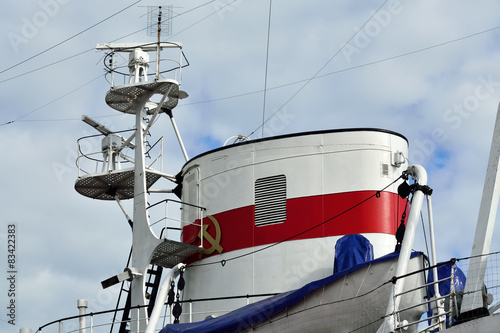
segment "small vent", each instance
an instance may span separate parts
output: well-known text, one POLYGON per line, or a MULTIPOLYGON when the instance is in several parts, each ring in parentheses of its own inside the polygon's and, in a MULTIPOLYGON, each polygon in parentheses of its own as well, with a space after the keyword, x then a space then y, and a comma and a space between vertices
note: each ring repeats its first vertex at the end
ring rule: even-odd
POLYGON ((284 222, 286 219, 286 179, 285 174, 257 179, 255 182, 255 225, 260 226, 284 222))
POLYGON ((381 166, 381 175, 383 176, 387 176, 385 177, 389 176, 389 165, 385 163, 382 163, 381 166))

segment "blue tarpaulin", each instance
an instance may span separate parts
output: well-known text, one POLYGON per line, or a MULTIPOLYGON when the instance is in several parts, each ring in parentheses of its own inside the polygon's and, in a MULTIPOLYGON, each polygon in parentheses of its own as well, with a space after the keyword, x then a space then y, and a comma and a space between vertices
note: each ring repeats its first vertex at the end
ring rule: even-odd
MULTIPOLYGON (((463 291, 465 287, 466 277, 462 270, 455 265, 453 265, 454 272, 454 285, 455 291, 463 291)), ((451 276, 452 263, 448 262, 437 267, 438 280, 442 280, 451 276)), ((440 295, 446 295, 450 293, 450 280, 446 280, 438 283, 440 295)), ((434 285, 428 287, 429 298, 434 296, 434 285)), ((433 282, 433 270, 429 270, 428 280, 427 283, 433 282)))
MULTIPOLYGON (((194 332, 198 333, 233 332, 237 332, 251 326, 261 322, 287 309, 301 301, 312 292, 337 280, 348 274, 368 265, 395 259, 399 256, 399 252, 394 252, 378 259, 358 264, 325 278, 306 284, 302 288, 288 292, 282 293, 237 309, 219 317, 198 322, 178 324, 171 324, 162 329, 159 333, 185 333, 194 332)), ((419 252, 412 252, 412 258, 421 253, 419 252)))
POLYGON ((342 271, 358 264, 373 260, 373 247, 369 240, 363 236, 358 234, 352 234, 344 236, 338 240, 335 246, 335 254, 334 269, 333 274, 342 271))
MULTIPOLYGON (((456 264, 453 265, 454 285, 455 292, 459 292, 464 290, 466 282, 466 277, 460 268, 459 269, 456 264)), ((437 267, 438 280, 442 280, 451 277, 452 262, 448 262, 437 267)), ((447 280, 438 283, 438 289, 441 296, 450 294, 451 280, 447 280)), ((426 288, 430 298, 434 297, 434 285, 431 285, 426 288)), ((433 274, 433 270, 430 270, 428 276, 427 283, 430 283, 434 281, 433 274)), ((449 301, 445 299, 445 311, 449 311, 449 301)), ((433 315, 432 311, 428 305, 428 315, 429 317, 433 315)), ((460 305, 461 302, 461 297, 462 296, 458 295, 457 300, 460 305)), ((447 316, 446 321, 446 326, 449 327, 449 321, 447 316)), ((453 311, 453 316, 458 315, 453 311)), ((452 324, 456 320, 452 318, 452 324)), ((430 319, 429 322, 430 325, 430 319)))

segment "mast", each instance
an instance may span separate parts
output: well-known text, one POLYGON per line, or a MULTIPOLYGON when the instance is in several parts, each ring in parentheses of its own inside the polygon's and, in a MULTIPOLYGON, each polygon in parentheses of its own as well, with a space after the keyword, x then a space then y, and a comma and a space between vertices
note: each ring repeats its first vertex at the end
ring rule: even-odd
POLYGON ((498 106, 496 119, 485 181, 472 250, 471 255, 471 262, 469 267, 462 305, 460 319, 464 321, 490 314, 489 313, 483 300, 483 291, 484 279, 490 247, 500 195, 500 174, 499 169, 500 165, 499 161, 500 157, 500 105, 498 106))
MULTIPOLYGON (((103 281, 103 287, 108 287, 120 281, 127 280, 131 281, 129 293, 130 300, 129 319, 130 332, 145 332, 149 318, 146 304, 151 306, 154 299, 148 300, 146 296, 146 279, 149 273, 148 266, 155 265, 170 268, 176 267, 191 255, 199 251, 199 247, 182 243, 178 241, 159 237, 152 231, 148 213, 148 193, 172 193, 174 189, 158 190, 149 189, 155 182, 162 178, 172 182, 174 188, 178 185, 175 176, 158 171, 146 165, 146 136, 160 113, 167 113, 172 122, 184 156, 187 156, 178 130, 173 121, 172 111, 180 99, 188 95, 179 89, 182 65, 182 47, 181 43, 161 42, 156 43, 126 43, 98 44, 96 49, 109 51, 108 59, 112 62, 108 69, 111 76, 111 88, 107 93, 105 99, 108 106, 123 113, 133 115, 135 120, 135 131, 127 138, 123 137, 84 115, 83 120, 102 134, 102 160, 91 159, 103 166, 94 168, 102 172, 87 173, 76 180, 75 188, 80 194, 95 199, 117 201, 132 228, 132 259, 130 267, 126 267, 123 273, 103 281), (160 78, 160 51, 166 48, 180 51, 180 61, 174 61, 176 67, 173 78, 160 78), (114 53, 129 53, 129 63, 121 68, 114 64, 114 53), (148 80, 148 72, 150 61, 149 52, 156 53, 156 67, 153 80, 148 80), (127 214, 121 200, 133 199, 133 214, 127 214), (115 86, 114 75, 117 73, 129 78, 124 80, 127 84, 115 86), (120 161, 133 162, 133 168, 122 168, 120 161), (134 149, 134 157, 127 156, 124 152, 125 148, 134 149), (158 103, 151 99, 154 95, 162 97, 158 103)), ((79 156, 78 165, 82 171, 80 159, 87 156, 79 156)))

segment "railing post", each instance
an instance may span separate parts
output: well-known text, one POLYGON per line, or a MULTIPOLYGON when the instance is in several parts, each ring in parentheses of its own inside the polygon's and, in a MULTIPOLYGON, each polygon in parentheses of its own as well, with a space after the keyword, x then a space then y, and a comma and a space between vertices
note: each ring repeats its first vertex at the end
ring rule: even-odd
POLYGON ((192 301, 190 298, 189 305, 189 322, 192 323, 192 301))
POLYGON ((449 309, 448 322, 450 327, 452 323, 453 312, 453 309, 455 309, 455 313, 458 317, 458 306, 456 300, 455 280, 454 275, 455 268, 456 262, 453 258, 452 260, 451 271, 450 277, 451 276, 450 284, 449 305, 449 309))
MULTIPOLYGON (((427 194, 426 193, 428 211, 429 227, 430 238, 431 248, 431 265, 433 265, 432 273, 434 277, 434 281, 439 281, 438 271, 436 266, 437 262, 436 255, 435 239, 434 232, 434 228, 432 210, 431 195, 427 194)), ((443 314, 446 316, 446 313, 444 309, 444 300, 440 298, 439 283, 434 283, 434 296, 436 299, 435 308, 436 306, 436 312, 440 315, 437 320, 439 324, 440 330, 444 329, 446 318, 442 316, 443 314)))
POLYGON ((168 201, 169 200, 165 201, 165 237, 163 238, 168 239, 167 235, 168 229, 168 201))
POLYGON ((200 241, 200 248, 203 249, 203 238, 204 240, 203 233, 203 222, 204 216, 205 214, 203 210, 202 210, 200 222, 201 226, 200 227, 200 236, 201 234, 200 241))
POLYGON ((114 70, 115 58, 115 54, 113 51, 112 55, 111 66, 111 88, 115 87, 114 86, 114 70))
POLYGON ((63 322, 61 321, 59 321, 59 333, 63 333, 63 322))
POLYGON ((88 307, 88 303, 86 299, 78 299, 77 302, 77 306, 79 310, 79 316, 80 314, 79 323, 79 333, 86 333, 86 320, 85 316, 87 307, 88 307))
POLYGON ((140 308, 138 305, 137 310, 137 314, 136 323, 138 331, 137 333, 139 333, 140 327, 140 308))

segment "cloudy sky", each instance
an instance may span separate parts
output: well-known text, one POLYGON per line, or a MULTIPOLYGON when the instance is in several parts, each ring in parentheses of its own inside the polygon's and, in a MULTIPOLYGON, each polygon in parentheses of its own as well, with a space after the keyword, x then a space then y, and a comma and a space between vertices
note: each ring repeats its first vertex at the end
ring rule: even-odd
MULTIPOLYGON (((89 298, 90 312, 114 307, 116 291, 102 291, 99 282, 123 270, 131 243, 130 230, 117 203, 95 201, 79 195, 73 188, 78 174, 75 166, 77 138, 95 133, 79 119, 86 114, 116 130, 131 129, 134 120, 107 107, 103 99, 109 86, 103 76, 103 53, 94 50, 95 44, 113 41, 155 41, 147 33, 147 6, 173 5, 172 36, 163 38, 182 42, 189 66, 184 69, 182 87, 190 96, 173 112, 190 156, 221 145, 232 135, 243 134, 253 138, 304 131, 337 128, 368 127, 389 129, 405 135, 410 141, 410 162, 423 164, 429 172, 429 185, 434 189, 433 200, 436 234, 445 237, 437 240, 438 260, 469 255, 476 222, 500 91, 500 2, 489 0, 476 2, 459 0, 429 1, 272 1, 265 103, 264 95, 270 2, 261 0, 169 1, 129 1, 9 0, 3 2, 0 24, 2 28, 0 63, 0 154, 0 225, 2 269, 7 277, 7 225, 16 224, 17 306, 16 326, 8 325, 6 313, 0 316, 0 331, 17 332, 22 326, 34 329, 58 318, 77 314, 76 299, 89 298), (262 130, 262 119, 268 119, 262 130)), ((167 172, 176 174, 183 162, 181 154, 173 139, 167 118, 161 118, 152 134, 172 142, 167 172)), ((9 300, 7 279, 1 278, 0 306, 5 313, 9 300)), ((500 242, 493 240, 492 251, 500 248, 500 242)), ((425 249, 419 237, 414 248, 425 249)))

